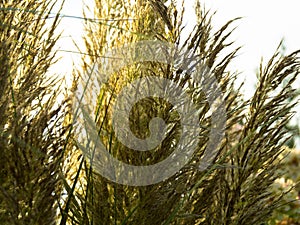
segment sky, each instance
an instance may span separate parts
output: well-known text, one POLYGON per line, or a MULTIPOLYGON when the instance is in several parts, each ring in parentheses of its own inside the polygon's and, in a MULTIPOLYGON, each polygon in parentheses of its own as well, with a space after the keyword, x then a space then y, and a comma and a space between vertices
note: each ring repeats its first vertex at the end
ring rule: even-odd
MULTIPOLYGON (((205 9, 216 13, 213 18, 213 26, 215 29, 219 28, 229 20, 238 17, 243 18, 235 23, 236 28, 231 39, 235 41, 234 47, 243 46, 230 68, 233 71, 237 71, 241 73, 239 81, 245 80, 244 90, 246 97, 252 96, 256 80, 255 72, 258 67, 262 57, 265 62, 272 56, 281 40, 284 39, 285 52, 289 53, 300 48, 300 0, 253 0, 249 1, 235 0, 200 0, 204 5, 205 9)), ((74 47, 73 40, 84 50, 82 38, 83 32, 83 20, 67 17, 63 17, 61 23, 60 29, 64 30, 63 36, 58 43, 58 48, 61 50, 60 55, 62 58, 55 68, 56 72, 68 77, 74 65, 79 66, 80 55, 75 53, 65 52, 63 51, 79 51, 74 47)), ((62 14, 72 16, 82 16, 82 12, 83 0, 66 0, 62 14)), ((185 0, 185 6, 187 14, 185 20, 188 30, 192 27, 195 20, 193 9, 194 4, 192 0, 185 0)), ((84 0, 87 5, 92 6, 92 0, 84 0)))
MULTIPOLYGON (((300 48, 300 0, 253 0, 249 1, 233 0, 201 0, 204 5, 205 9, 216 13, 213 18, 213 26, 217 29, 233 18, 242 17, 240 20, 235 22, 233 27, 237 26, 232 35, 232 40, 235 41, 234 46, 241 46, 242 47, 230 68, 233 71, 237 71, 241 73, 240 78, 240 82, 245 80, 245 84, 244 89, 246 97, 252 97, 256 80, 256 71, 260 64, 262 57, 265 63, 270 59, 282 39, 284 40, 285 51, 286 55, 300 48)), ((185 3, 187 8, 192 12, 193 4, 185 3)))

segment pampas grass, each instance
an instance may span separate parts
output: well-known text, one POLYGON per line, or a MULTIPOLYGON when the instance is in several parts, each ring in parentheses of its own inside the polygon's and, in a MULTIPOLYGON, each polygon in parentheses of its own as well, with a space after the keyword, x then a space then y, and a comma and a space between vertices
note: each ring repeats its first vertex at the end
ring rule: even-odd
MULTIPOLYGON (((139 165, 155 163, 167 157, 172 151, 172 145, 178 136, 179 123, 178 116, 170 104, 160 99, 150 98, 140 102, 132 111, 131 131, 141 138, 147 137, 147 124, 152 116, 159 116, 169 123, 174 123, 174 128, 159 148, 154 151, 138 154, 122 145, 114 134, 111 122, 111 115, 115 97, 124 86, 136 78, 149 75, 168 78, 187 88, 188 92, 199 106, 204 105, 199 116, 199 123, 204 127, 211 127, 211 119, 208 106, 202 91, 194 88, 189 72, 202 62, 207 66, 220 84, 226 106, 226 121, 225 136, 216 150, 217 154, 213 161, 213 165, 202 171, 197 169, 208 142, 208 130, 203 130, 199 136, 199 143, 192 160, 176 174, 162 182, 144 187, 132 187, 111 182, 97 173, 89 163, 80 164, 80 170, 76 173, 86 182, 79 182, 79 179, 71 179, 67 181, 75 187, 70 191, 73 197, 69 199, 70 204, 64 210, 64 215, 69 215, 66 220, 73 224, 220 224, 266 224, 276 208, 280 207, 282 195, 271 191, 272 184, 279 176, 276 172, 280 164, 280 155, 283 151, 283 146, 288 137, 284 128, 292 116, 294 105, 286 100, 295 94, 292 85, 299 72, 299 64, 298 51, 286 56, 280 56, 278 49, 266 65, 261 64, 258 76, 259 82, 253 98, 244 102, 239 90, 233 88, 237 75, 227 71, 228 64, 233 61, 239 48, 235 48, 227 55, 221 54, 233 44, 229 39, 235 19, 228 22, 215 33, 212 32, 210 14, 200 10, 199 3, 196 10, 199 20, 193 31, 185 41, 180 39, 183 31, 182 22, 183 9, 179 12, 174 1, 167 7, 160 1, 137 1, 132 4, 125 1, 96 1, 95 17, 108 19, 106 23, 92 23, 87 21, 86 28, 87 35, 85 41, 90 57, 83 59, 85 71, 90 71, 97 60, 113 47, 119 47, 129 42, 136 42, 142 40, 160 40, 175 44, 178 48, 195 53, 193 58, 185 57, 181 65, 189 67, 177 69, 171 66, 158 63, 138 63, 123 69, 112 76, 107 84, 99 94, 96 121, 99 131, 99 137, 113 156, 130 164, 139 165), (122 17, 129 20, 117 20, 122 17)), ((80 78, 85 79, 84 73, 78 72, 80 78)))
MULTIPOLYGON (((85 19, 85 41, 87 52, 82 58, 83 68, 73 71, 74 78, 71 97, 58 102, 60 81, 49 75, 51 66, 56 61, 53 49, 58 38, 55 34, 60 15, 55 15, 50 26, 46 21, 50 19, 53 2, 46 0, 41 2, 33 1, 1 2, 0 45, 0 147, 1 151, 0 164, 0 224, 202 224, 269 224, 278 222, 274 213, 279 212, 287 204, 286 197, 295 191, 284 190, 274 191, 283 165, 284 146, 290 134, 286 127, 293 114, 294 98, 297 94, 292 85, 299 73, 299 51, 282 57, 278 48, 270 60, 260 65, 256 90, 252 98, 245 102, 239 89, 233 88, 238 75, 228 70, 228 64, 233 63, 239 49, 229 40, 236 19, 227 22, 215 33, 211 25, 212 13, 201 10, 199 1, 195 10, 199 20, 186 40, 182 40, 184 8, 179 6, 172 0, 167 7, 163 1, 153 0, 145 1, 95 0, 94 19, 85 19), (112 126, 112 112, 117 96, 125 86, 138 78, 152 76, 171 80, 186 91, 198 108, 199 133, 191 143, 198 141, 193 157, 181 170, 161 182, 145 186, 130 186, 112 182, 99 174, 95 166, 84 156, 82 147, 78 141, 81 137, 75 122, 82 122, 88 130, 95 121, 97 129, 96 135, 104 144, 110 154, 122 161, 134 165, 151 165, 163 160, 173 152, 181 134, 180 116, 172 104, 158 97, 146 98, 134 105, 131 111, 129 122, 132 133, 141 139, 150 136, 149 120, 158 116, 166 122, 170 128, 164 141, 155 149, 145 152, 137 152, 123 145, 118 139, 112 126), (94 118, 77 117, 78 108, 71 108, 70 104, 75 105, 77 91, 83 80, 89 78, 93 67, 106 52, 129 43, 135 43, 144 40, 165 41, 175 46, 175 54, 180 55, 182 60, 175 65, 155 62, 141 62, 130 65, 113 74, 97 95, 97 100, 88 104, 95 105, 94 118), (214 78, 219 83, 223 99, 215 99, 224 102, 226 121, 221 141, 214 149, 215 153, 211 165, 201 170, 199 166, 206 152, 213 123, 212 114, 216 109, 209 104, 206 97, 211 93, 209 86, 214 78), (192 72, 205 64, 210 72, 199 87, 193 81, 192 72)), ((83 89, 88 94, 93 94, 93 89, 83 89)), ((190 119, 196 115, 187 115, 190 119)))
POLYGON ((0 174, 0 218, 1 224, 55 224, 62 185, 60 167, 63 162, 62 159, 65 142, 65 134, 68 128, 67 124, 64 124, 67 102, 57 103, 59 81, 49 75, 49 68, 54 62, 55 54, 52 50, 58 37, 53 34, 59 22, 57 15, 52 21, 52 25, 46 24, 54 4, 50 1, 1 1, 0 37, 1 41, 0 56, 1 65, 0 72, 0 145, 1 152, 0 174))

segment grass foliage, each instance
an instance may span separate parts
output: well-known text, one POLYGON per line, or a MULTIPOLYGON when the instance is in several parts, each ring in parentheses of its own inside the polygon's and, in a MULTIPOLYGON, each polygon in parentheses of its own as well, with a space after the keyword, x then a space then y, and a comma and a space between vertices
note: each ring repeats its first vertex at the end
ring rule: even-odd
MULTIPOLYGON (((69 111, 68 100, 57 103, 59 81, 47 76, 56 56, 53 47, 59 36, 55 36, 54 32, 59 22, 59 14, 54 18, 51 25, 47 24, 53 4, 50 0, 30 1, 2 1, 1 5, 0 92, 0 146, 1 150, 0 165, 0 224, 86 224, 222 224, 239 225, 276 223, 273 213, 287 203, 285 197, 288 190, 274 191, 275 181, 283 175, 277 172, 282 168, 282 155, 285 150, 284 146, 290 135, 285 128, 293 115, 294 102, 287 101, 297 95, 292 85, 299 73, 300 64, 298 51, 282 57, 278 48, 273 56, 266 64, 262 62, 258 74, 258 83, 253 97, 247 101, 243 99, 239 89, 234 88, 238 74, 228 71, 228 65, 233 62, 239 49, 229 39, 235 19, 228 22, 215 33, 211 27, 211 14, 202 10, 198 1, 196 8, 198 22, 186 40, 182 40, 184 8, 179 6, 173 1, 167 6, 162 1, 154 0, 143 1, 96 0, 94 10, 95 20, 86 20, 85 42, 88 56, 83 56, 83 70, 74 71, 74 93, 84 80, 88 79, 93 66, 112 48, 144 40, 157 40, 172 43, 182 60, 175 65, 155 62, 141 62, 130 65, 113 74, 97 95, 97 102, 88 102, 95 107, 95 117, 84 121, 88 126, 95 121, 99 137, 109 152, 116 158, 131 165, 148 165, 160 162, 172 154, 181 135, 180 117, 173 105, 161 98, 145 98, 132 107, 129 123, 132 133, 143 139, 150 135, 149 121, 154 117, 161 117, 167 123, 168 133, 163 142, 153 150, 145 152, 137 152, 123 145, 117 138, 112 125, 113 106, 116 102, 116 97, 125 86, 137 78, 152 76, 167 78, 186 91, 196 105, 198 113, 197 120, 201 128, 193 140, 198 143, 192 158, 180 171, 162 182, 146 186, 129 186, 111 182, 99 174, 92 163, 84 157, 77 140, 78 131, 75 126, 70 129, 70 120, 80 121, 69 111), (226 108, 224 135, 214 150, 216 154, 211 165, 204 170, 198 170, 209 144, 209 134, 213 125, 212 115, 216 109, 208 103, 207 98, 214 90, 209 88, 213 79, 217 80, 223 95, 221 100, 226 108), (193 81, 192 72, 204 65, 210 70, 199 88, 193 81)), ((87 94, 93 94, 93 90, 86 89, 87 94)), ((191 118, 196 115, 187 115, 191 118)))
POLYGON ((66 103, 57 104, 57 94, 58 80, 47 76, 50 67, 54 60, 55 55, 52 50, 58 37, 53 35, 58 23, 58 17, 54 18, 53 22, 49 27, 46 23, 53 5, 52 1, 1 1, 0 28, 0 60, 1 64, 0 73, 0 146, 1 150, 0 165, 0 218, 1 224, 54 224, 57 216, 57 205, 62 188, 60 167, 63 162, 61 160, 65 143, 64 135, 69 126, 63 125, 66 114, 66 103))
MULTIPOLYGON (((186 89, 198 105, 201 112, 199 116, 199 125, 211 127, 211 119, 208 105, 203 90, 194 89, 189 71, 200 65, 207 65, 211 70, 211 75, 215 77, 221 85, 226 105, 226 116, 227 120, 224 139, 218 147, 213 166, 204 171, 198 171, 199 162, 205 151, 208 141, 208 130, 203 129, 199 134, 199 144, 192 160, 179 172, 163 182, 145 187, 132 187, 113 183, 95 173, 88 164, 83 168, 86 179, 85 188, 80 187, 80 193, 75 193, 78 197, 73 199, 76 210, 87 213, 78 214, 75 220, 81 224, 251 224, 260 224, 268 221, 274 209, 279 207, 281 196, 271 192, 270 188, 278 176, 275 172, 278 168, 280 155, 287 137, 284 127, 291 117, 293 105, 285 100, 295 93, 291 86, 299 72, 299 63, 297 52, 281 57, 278 50, 266 66, 262 64, 258 75, 259 83, 252 99, 248 102, 242 99, 238 90, 234 90, 233 86, 237 75, 227 72, 226 68, 236 55, 238 48, 226 55, 221 53, 232 45, 229 38, 231 31, 230 27, 234 20, 228 22, 216 33, 212 32, 210 15, 202 11, 198 3, 197 12, 199 21, 187 40, 181 40, 179 35, 183 32, 182 19, 183 11, 178 11, 173 2, 167 7, 159 1, 135 1, 134 5, 122 1, 96 1, 95 14, 97 18, 107 18, 107 24, 86 23, 87 35, 86 44, 91 56, 85 60, 85 70, 90 71, 93 64, 112 47, 119 47, 126 43, 152 39, 170 42, 189 53, 194 53, 192 58, 185 57, 182 63, 183 68, 157 63, 137 63, 123 69, 112 76, 109 82, 100 92, 96 120, 98 125, 100 138, 113 156, 132 165, 152 164, 165 159, 171 152, 173 144, 178 140, 180 123, 174 108, 168 103, 156 98, 145 99, 133 108, 130 123, 132 132, 138 137, 145 138, 150 134, 147 125, 150 119, 156 116, 163 118, 173 128, 160 147, 146 153, 137 153, 123 146, 116 138, 111 124, 112 107, 115 102, 115 98, 122 88, 134 79, 149 75, 168 78, 173 80, 186 89), (280 86, 287 79, 284 87, 280 86), (117 20, 121 18, 129 20, 117 20)), ((83 73, 80 78, 85 79, 83 73)))

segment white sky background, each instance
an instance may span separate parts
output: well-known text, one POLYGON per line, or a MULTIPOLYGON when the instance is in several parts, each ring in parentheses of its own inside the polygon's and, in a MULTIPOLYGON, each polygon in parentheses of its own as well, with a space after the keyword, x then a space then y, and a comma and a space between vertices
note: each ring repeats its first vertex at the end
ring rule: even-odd
MULTIPOLYGON (((238 26, 232 35, 232 38, 235 42, 234 47, 242 46, 242 47, 230 68, 233 71, 241 72, 241 81, 245 79, 245 84, 244 89, 246 97, 251 97, 253 94, 253 90, 256 80, 256 70, 259 66, 262 56, 265 63, 270 59, 283 38, 286 49, 286 54, 290 53, 296 50, 300 49, 300 0, 253 0, 249 1, 237 0, 201 0, 201 3, 204 3, 205 9, 216 13, 213 19, 213 25, 216 30, 228 21, 237 17, 243 17, 242 19, 235 22, 232 27, 238 26)), ((193 4, 188 4, 186 0, 186 6, 190 9, 187 11, 192 11, 193 4)))
MULTIPOLYGON (((230 68, 233 71, 237 71, 241 72, 241 80, 246 79, 246 84, 244 88, 247 98, 253 94, 253 88, 256 80, 255 76, 255 72, 258 67, 262 57, 267 61, 272 55, 283 37, 286 49, 286 53, 289 53, 300 48, 300 0, 253 0, 249 1, 237 0, 201 0, 205 5, 206 10, 210 9, 212 12, 216 11, 213 21, 213 27, 217 29, 224 25, 227 21, 236 17, 244 17, 233 25, 237 27, 232 36, 232 40, 236 41, 234 47, 243 46, 230 68)), ((79 51, 73 46, 72 39, 84 50, 82 38, 83 32, 83 21, 79 19, 69 18, 62 18, 61 29, 64 29, 64 33, 58 44, 59 48, 62 50, 79 51)), ((56 65, 55 71, 68 77, 70 76, 74 62, 78 66, 80 55, 73 53, 59 52, 62 57, 61 62, 56 65)), ((62 14, 74 16, 82 16, 83 0, 66 0, 62 14)), ((195 19, 193 11, 194 0, 185 0, 187 27, 192 26, 195 19)), ((85 3, 92 7, 93 0, 85 0, 85 3)))

